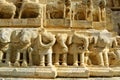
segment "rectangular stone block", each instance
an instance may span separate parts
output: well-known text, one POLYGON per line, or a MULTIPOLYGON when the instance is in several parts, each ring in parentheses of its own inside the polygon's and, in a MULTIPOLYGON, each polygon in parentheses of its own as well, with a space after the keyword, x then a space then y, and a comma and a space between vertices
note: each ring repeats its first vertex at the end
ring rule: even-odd
POLYGON ((93 28, 98 30, 102 30, 106 28, 106 23, 104 22, 93 22, 93 28))
POLYGON ((113 76, 120 76, 120 67, 112 67, 113 76))
POLYGON ((0 27, 33 27, 31 28, 36 27, 40 27, 41 23, 41 19, 39 18, 30 18, 26 19, 0 19, 0 27))
POLYGON ((57 75, 56 69, 53 67, 32 67, 22 68, 8 67, 1 67, 0 70, 0 76, 3 77, 13 77, 28 78, 55 78, 57 75))
POLYGON ((73 66, 69 67, 57 67, 57 76, 60 77, 67 77, 71 78, 72 77, 76 78, 79 77, 77 78, 82 77, 89 77, 89 72, 87 68, 78 67, 74 67, 73 66))
POLYGON ((46 19, 46 23, 47 21, 46 26, 47 27, 52 27, 56 28, 63 27, 70 27, 70 20, 58 19, 46 19))
POLYGON ((111 68, 103 67, 90 67, 88 68, 90 72, 90 76, 99 77, 112 77, 113 75, 111 68))
POLYGON ((56 68, 54 66, 52 67, 38 67, 34 70, 36 70, 35 73, 35 77, 42 78, 56 78, 57 74, 56 68))
POLYGON ((92 22, 90 22, 83 20, 73 20, 75 21, 71 21, 71 25, 72 23, 71 27, 75 28, 86 29, 91 29, 92 27, 92 22))

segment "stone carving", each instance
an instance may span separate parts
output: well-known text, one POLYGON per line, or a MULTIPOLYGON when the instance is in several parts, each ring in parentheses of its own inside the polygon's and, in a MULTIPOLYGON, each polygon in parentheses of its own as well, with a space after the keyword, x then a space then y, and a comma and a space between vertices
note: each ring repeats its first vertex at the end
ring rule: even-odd
MULTIPOLYGON (((30 31, 26 29, 21 29, 23 30, 14 30, 12 33, 11 38, 11 42, 9 50, 13 50, 15 53, 15 57, 16 55, 14 66, 20 66, 20 62, 19 64, 21 54, 23 54, 23 58, 22 63, 21 65, 25 67, 26 65, 27 67, 27 57, 28 49, 31 44, 31 32, 30 31)), ((10 54, 9 55, 10 57, 10 54)))
MULTIPOLYGON (((5 52, 7 57, 9 45, 10 41, 10 38, 12 30, 8 29, 0 29, 0 62, 2 63, 3 59, 3 55, 4 56, 6 55, 4 54, 5 52)), ((7 63, 7 60, 6 61, 7 63)))
POLYGON ((52 56, 53 50, 52 52, 52 47, 54 44, 56 40, 55 41, 55 36, 49 32, 47 32, 47 31, 43 29, 42 32, 39 33, 37 38, 36 39, 34 43, 36 44, 33 44, 32 49, 33 47, 33 51, 36 50, 34 51, 38 53, 35 53, 40 55, 40 66, 45 66, 45 55, 47 55, 47 66, 52 66, 52 56))
POLYGON ((95 21, 99 21, 99 22, 107 20, 106 19, 106 12, 105 8, 106 4, 105 0, 100 0, 100 1, 97 8, 94 8, 93 13, 93 20, 95 21))
POLYGON ((55 0, 53 1, 48 3, 46 7, 47 17, 49 19, 60 19, 65 18, 65 13, 64 15, 65 10, 64 12, 65 4, 64 0, 55 0))
POLYGON ((69 54, 72 54, 73 56, 74 61, 73 59, 73 65, 76 66, 78 66, 78 54, 80 54, 80 66, 81 66, 85 67, 85 63, 84 60, 86 51, 88 51, 88 47, 89 43, 87 36, 79 34, 78 34, 74 32, 72 36, 70 37, 72 37, 71 40, 71 44, 69 46, 69 54))
POLYGON ((86 20, 89 21, 93 21, 93 14, 92 16, 93 12, 93 1, 91 0, 87 0, 87 1, 86 5, 87 3, 86 10, 86 20))
POLYGON ((72 15, 72 20, 86 20, 86 5, 87 4, 83 3, 83 1, 78 1, 80 2, 73 2, 75 3, 71 4, 72 8, 71 12, 74 12, 72 13, 73 17, 72 15))
POLYGON ((99 31, 98 36, 94 37, 94 49, 92 46, 91 49, 93 48, 93 50, 92 50, 94 53, 99 52, 95 55, 97 55, 100 67, 101 66, 107 66, 108 67, 109 66, 108 55, 109 49, 111 45, 111 44, 113 41, 113 40, 111 35, 108 31, 104 30, 100 32, 99 31))
POLYGON ((25 17, 29 18, 34 17, 32 18, 37 17, 38 18, 42 16, 42 4, 39 3, 39 0, 35 0, 35 2, 30 0, 22 0, 22 4, 19 14, 19 20, 21 18, 24 13, 25 16, 25 17), (25 15, 26 12, 28 14, 25 15))
MULTIPOLYGON (((112 51, 111 51, 113 55, 112 55, 112 59, 110 61, 111 65, 114 66, 120 66, 120 62, 119 64, 120 58, 120 36, 116 36, 116 41, 115 39, 116 44, 112 46, 112 51)), ((109 56, 110 57, 111 59, 111 56, 109 56)))
POLYGON ((59 66, 60 53, 61 55, 62 53, 62 66, 67 66, 67 58, 68 48, 66 44, 68 35, 66 34, 62 34, 58 33, 56 36, 56 42, 54 46, 53 47, 53 53, 55 53, 55 65, 58 66, 59 66))
POLYGON ((113 0, 113 7, 120 7, 120 1, 118 0, 113 0))
POLYGON ((0 17, 5 18, 9 18, 13 19, 15 15, 16 7, 13 3, 10 3, 5 0, 0 0, 0 14, 1 16, 0 17))

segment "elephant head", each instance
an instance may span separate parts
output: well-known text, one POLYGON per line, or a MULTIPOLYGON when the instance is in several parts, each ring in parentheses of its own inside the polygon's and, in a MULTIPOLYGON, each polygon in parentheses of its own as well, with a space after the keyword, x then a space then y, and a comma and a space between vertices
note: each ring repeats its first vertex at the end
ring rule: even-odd
POLYGON ((0 42, 2 43, 6 43, 10 42, 10 38, 12 30, 8 29, 1 29, 0 32, 0 42))
POLYGON ((59 45, 63 48, 63 52, 65 53, 68 52, 68 48, 66 44, 67 39, 68 35, 66 34, 62 34, 58 33, 56 36, 56 40, 59 45))
POLYGON ((77 44, 80 51, 83 50, 81 51, 85 50, 84 51, 88 50, 89 42, 87 36, 86 36, 82 34, 74 34, 72 38, 72 43, 77 44))
POLYGON ((41 46, 45 48, 49 48, 49 47, 53 46, 56 40, 54 35, 52 33, 48 32, 45 30, 42 32, 40 32, 42 33, 38 35, 39 39, 39 42, 41 46))

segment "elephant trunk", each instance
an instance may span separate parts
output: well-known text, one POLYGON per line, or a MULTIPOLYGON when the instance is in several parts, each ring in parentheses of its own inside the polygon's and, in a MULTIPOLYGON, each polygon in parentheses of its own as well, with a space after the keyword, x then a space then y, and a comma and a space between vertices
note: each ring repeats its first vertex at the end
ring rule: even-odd
POLYGON ((40 34, 39 36, 39 42, 41 46, 45 48, 50 48, 53 44, 54 46, 55 40, 55 39, 52 35, 52 39, 51 42, 47 43, 49 44, 45 44, 42 42, 42 38, 40 34))

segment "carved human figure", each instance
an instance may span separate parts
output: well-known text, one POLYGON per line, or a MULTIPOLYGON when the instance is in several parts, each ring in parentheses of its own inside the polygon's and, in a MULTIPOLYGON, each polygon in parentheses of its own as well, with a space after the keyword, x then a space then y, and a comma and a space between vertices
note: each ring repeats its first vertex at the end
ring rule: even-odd
POLYGON ((71 37, 71 44, 69 46, 69 54, 72 54, 73 56, 73 64, 74 66, 78 66, 78 54, 80 54, 80 66, 86 67, 85 66, 85 61, 84 63, 85 59, 84 61, 85 56, 85 52, 88 51, 88 47, 89 43, 88 39, 85 35, 79 34, 78 34, 75 32, 71 37))
POLYGON ((83 0, 82 0, 78 2, 73 2, 75 3, 71 4, 72 9, 71 7, 71 12, 73 12, 71 16, 72 16, 72 20, 86 20, 86 7, 87 7, 85 3, 84 4, 83 0))
POLYGON ((86 5, 87 3, 86 10, 86 20, 89 21, 93 21, 93 14, 92 16, 93 10, 93 1, 91 0, 87 0, 87 1, 86 5))
POLYGON ((120 7, 120 1, 118 0, 113 0, 113 7, 120 7))
POLYGON ((13 3, 8 2, 5 0, 0 0, 0 13, 2 16, 0 17, 5 18, 9 18, 13 19, 15 15, 16 7, 13 3))
POLYGON ((54 0, 53 2, 49 2, 46 7, 47 18, 50 19, 61 19, 65 18, 65 12, 64 14, 65 10, 65 1, 63 0, 54 0))
MULTIPOLYGON (((30 31, 26 29, 21 29, 23 30, 17 30, 13 31, 11 37, 11 41, 9 51, 14 50, 16 58, 15 56, 15 59, 14 66, 20 66, 19 60, 20 61, 21 54, 23 54, 23 58, 22 63, 21 65, 25 67, 28 65, 27 62, 27 54, 28 52, 29 54, 28 49, 31 44, 31 31, 30 31)), ((10 61, 10 55, 8 55, 9 57, 8 58, 9 63, 10 61)))
POLYGON ((61 33, 62 34, 58 33, 56 36, 56 42, 53 47, 53 53, 55 53, 55 61, 54 65, 59 66, 60 64, 59 65, 60 54, 62 54, 62 66, 67 66, 67 58, 68 48, 66 44, 68 35, 64 33, 63 34, 61 33))
POLYGON ((101 22, 106 20, 106 9, 105 8, 106 4, 105 0, 100 0, 99 3, 98 7, 94 8, 93 13, 93 20, 96 21, 101 22))
MULTIPOLYGON (((9 55, 8 51, 10 40, 10 38, 12 30, 10 29, 0 29, 0 62, 1 64, 3 60, 3 56, 5 56, 4 52, 5 54, 6 52, 6 57, 8 53, 9 55)), ((6 61, 7 64, 7 57, 5 61, 6 61)), ((10 64, 9 63, 9 65, 10 65, 10 64)))
POLYGON ((20 9, 19 15, 19 19, 23 16, 21 15, 26 15, 23 17, 32 18, 37 18, 35 17, 40 18, 41 18, 43 13, 42 12, 42 4, 39 3, 39 0, 35 0, 35 2, 30 0, 22 0, 22 5, 20 9))
MULTIPOLYGON (((43 28, 41 32, 40 30, 40 34, 39 32, 38 36, 34 42, 34 44, 30 47, 32 47, 34 52, 37 52, 33 54, 39 54, 40 56, 40 64, 38 65, 42 66, 45 66, 45 55, 47 55, 47 66, 52 66, 52 56, 53 50, 52 52, 52 47, 54 44, 56 40, 55 41, 55 37, 52 33, 48 32, 44 29, 43 28)), ((30 61, 34 60, 32 59, 32 57, 30 61)))

